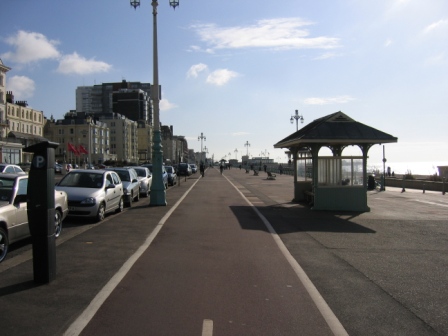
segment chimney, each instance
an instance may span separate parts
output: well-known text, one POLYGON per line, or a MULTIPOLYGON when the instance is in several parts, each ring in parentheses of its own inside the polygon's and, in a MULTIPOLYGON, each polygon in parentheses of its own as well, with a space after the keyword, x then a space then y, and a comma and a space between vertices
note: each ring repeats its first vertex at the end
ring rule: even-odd
POLYGON ((6 102, 12 104, 14 104, 14 96, 12 91, 7 91, 6 96, 6 102))

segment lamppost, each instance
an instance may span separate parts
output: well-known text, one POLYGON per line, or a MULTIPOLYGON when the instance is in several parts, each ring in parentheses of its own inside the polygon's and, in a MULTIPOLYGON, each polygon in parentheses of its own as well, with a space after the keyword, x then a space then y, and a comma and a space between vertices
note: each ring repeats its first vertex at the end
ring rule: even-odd
POLYGON ((300 120, 302 124, 304 122, 304 118, 303 115, 299 115, 298 110, 295 110, 295 115, 292 115, 290 119, 291 125, 294 121, 295 118, 296 122, 296 131, 298 131, 298 120, 300 120))
POLYGON ((203 135, 202 131, 200 136, 198 136, 198 142, 200 139, 201 143, 201 161, 202 163, 203 147, 203 141, 207 140, 205 139, 207 138, 203 135))
MULTIPOLYGON (((162 151, 159 115, 159 106, 160 102, 159 89, 158 62, 157 26, 157 14, 158 0, 152 0, 153 13, 153 84, 151 92, 151 97, 154 109, 154 126, 152 151, 153 165, 153 180, 151 185, 150 200, 149 206, 167 206, 165 187, 162 174, 162 159, 163 155, 162 151)), ((130 4, 136 9, 140 4, 140 0, 130 0, 130 4)), ((170 0, 169 3, 174 9, 179 5, 179 0, 170 0)))
POLYGON ((235 159, 238 160, 237 157, 238 149, 237 148, 234 150, 235 154, 235 159))
POLYGON ((248 167, 249 163, 249 154, 248 150, 250 146, 250 144, 247 140, 246 143, 244 145, 247 149, 247 155, 246 168, 248 167))

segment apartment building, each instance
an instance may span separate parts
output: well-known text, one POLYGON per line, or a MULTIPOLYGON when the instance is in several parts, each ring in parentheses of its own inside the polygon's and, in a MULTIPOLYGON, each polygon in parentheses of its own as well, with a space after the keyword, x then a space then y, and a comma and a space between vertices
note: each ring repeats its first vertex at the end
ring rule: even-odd
POLYGON ((82 165, 88 163, 97 164, 112 160, 117 161, 117 155, 111 151, 110 130, 106 123, 85 113, 79 113, 72 110, 64 115, 64 119, 56 120, 52 118, 46 121, 44 132, 45 137, 51 141, 59 143, 59 147, 55 151, 55 157, 58 162, 64 162, 82 165))

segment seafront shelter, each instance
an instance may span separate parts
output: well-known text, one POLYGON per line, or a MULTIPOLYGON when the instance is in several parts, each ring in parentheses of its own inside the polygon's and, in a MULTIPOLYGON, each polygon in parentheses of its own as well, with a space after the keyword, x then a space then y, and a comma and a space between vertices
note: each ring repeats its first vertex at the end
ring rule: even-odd
POLYGON ((273 148, 286 148, 293 155, 294 171, 294 200, 300 202, 311 200, 313 210, 334 210, 366 212, 371 210, 367 204, 367 161, 369 149, 375 144, 396 143, 397 138, 354 120, 340 111, 313 121, 309 124, 275 144, 273 148), (343 156, 343 150, 349 146, 358 146, 363 153, 359 156, 343 156), (330 148, 333 156, 319 156, 319 150, 324 147, 330 148))

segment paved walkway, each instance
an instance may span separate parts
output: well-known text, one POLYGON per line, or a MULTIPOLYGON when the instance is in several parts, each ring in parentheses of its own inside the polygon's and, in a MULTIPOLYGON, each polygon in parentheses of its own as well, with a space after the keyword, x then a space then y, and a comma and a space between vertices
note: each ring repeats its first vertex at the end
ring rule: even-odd
POLYGON ((438 194, 401 193, 391 188, 381 193, 369 192, 369 205, 373 211, 364 214, 313 212, 307 206, 292 203, 292 176, 278 176, 275 181, 266 180, 264 173, 254 176, 238 169, 225 170, 222 177, 217 169, 209 169, 203 179, 196 174, 167 191, 168 207, 147 207, 147 198, 122 214, 110 216, 100 225, 81 225, 76 235, 59 240, 57 249, 58 269, 57 279, 49 285, 35 286, 32 280, 32 264, 30 260, 18 263, 13 258, 0 265, 0 302, 4 308, 0 318, 2 335, 41 335, 240 335, 326 335, 346 333, 364 335, 431 335, 448 333, 447 311, 447 230, 448 200, 438 194))

